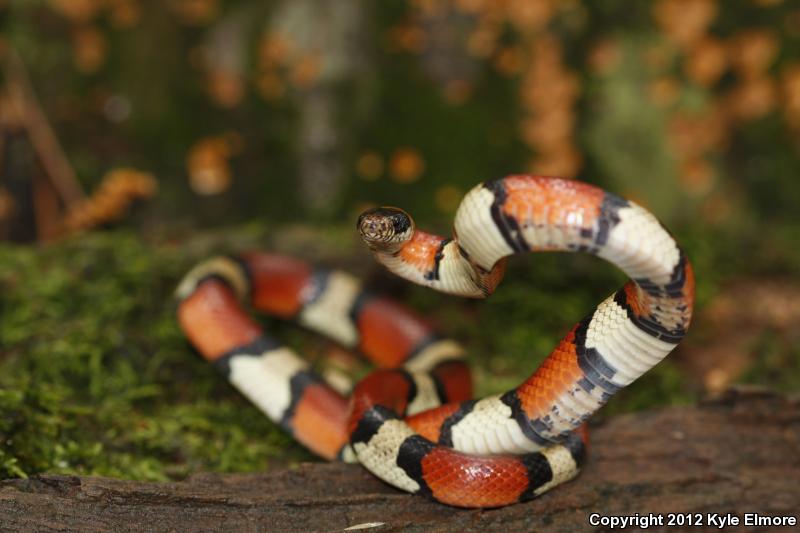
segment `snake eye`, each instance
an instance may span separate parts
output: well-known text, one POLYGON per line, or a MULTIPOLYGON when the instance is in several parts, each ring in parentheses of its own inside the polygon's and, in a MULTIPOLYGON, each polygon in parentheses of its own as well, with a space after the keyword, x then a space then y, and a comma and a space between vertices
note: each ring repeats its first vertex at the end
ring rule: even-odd
POLYGON ((363 239, 371 246, 393 245, 404 242, 412 235, 414 230, 413 223, 409 215, 400 209, 391 207, 378 207, 366 211, 359 216, 357 227, 363 239))

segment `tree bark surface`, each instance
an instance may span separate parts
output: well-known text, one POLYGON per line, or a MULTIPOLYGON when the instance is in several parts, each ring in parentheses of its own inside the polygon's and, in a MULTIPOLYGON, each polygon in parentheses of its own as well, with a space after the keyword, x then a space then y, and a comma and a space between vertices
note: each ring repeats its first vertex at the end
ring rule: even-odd
MULTIPOLYGON (((72 531, 95 532, 143 531, 226 531, 327 532, 349 530, 362 532, 415 531, 456 532, 609 530, 589 525, 589 514, 618 515, 684 513, 730 513, 741 518, 746 512, 800 517, 800 400, 763 392, 738 392, 698 406, 674 407, 616 417, 592 429, 588 463, 578 478, 530 502, 493 510, 465 510, 445 506, 389 488, 357 465, 311 464, 259 474, 198 474, 183 482, 139 482, 93 477, 50 475, 0 481, 0 531, 72 531)), ((777 531, 790 528, 738 527, 725 529, 777 531)), ((706 525, 693 531, 720 529, 706 525)), ((668 530, 666 524, 649 530, 668 530)))

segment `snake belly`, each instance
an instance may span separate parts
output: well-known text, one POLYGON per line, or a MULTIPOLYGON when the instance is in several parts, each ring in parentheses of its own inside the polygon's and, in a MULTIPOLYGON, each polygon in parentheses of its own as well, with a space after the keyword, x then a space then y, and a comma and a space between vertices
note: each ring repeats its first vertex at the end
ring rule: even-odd
POLYGON ((685 335, 691 319, 694 299, 694 277, 689 261, 666 229, 643 207, 591 185, 572 180, 528 175, 516 175, 479 184, 464 197, 456 213, 452 239, 417 230, 411 217, 398 208, 375 208, 360 215, 357 228, 379 262, 391 271, 407 280, 447 293, 476 298, 490 296, 503 277, 507 255, 541 251, 585 252, 606 259, 626 273, 630 280, 573 327, 526 382, 503 394, 441 406, 439 412, 450 411, 435 439, 418 433, 402 419, 397 393, 380 374, 370 376, 356 386, 350 421, 350 442, 359 461, 380 478, 404 490, 425 494, 440 502, 462 507, 496 507, 530 499, 575 476, 583 456, 583 441, 577 429, 612 396, 662 360, 685 335), (407 476, 398 478, 395 467, 399 465, 407 476))

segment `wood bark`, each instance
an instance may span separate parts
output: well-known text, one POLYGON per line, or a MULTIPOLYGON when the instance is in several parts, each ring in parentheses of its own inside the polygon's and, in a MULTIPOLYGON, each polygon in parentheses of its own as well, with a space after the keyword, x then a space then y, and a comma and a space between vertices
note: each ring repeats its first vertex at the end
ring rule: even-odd
POLYGON ((258 474, 198 474, 183 482, 156 483, 48 474, 0 482, 0 531, 74 531, 97 532, 138 531, 223 531, 330 532, 364 524, 363 532, 416 531, 450 532, 607 530, 589 525, 589 514, 624 515, 655 513, 731 513, 740 517, 747 512, 800 517, 800 400, 765 392, 739 391, 697 406, 673 407, 615 417, 593 428, 588 462, 578 478, 533 501, 493 510, 466 510, 449 507, 397 491, 374 478, 358 465, 312 463, 258 474))

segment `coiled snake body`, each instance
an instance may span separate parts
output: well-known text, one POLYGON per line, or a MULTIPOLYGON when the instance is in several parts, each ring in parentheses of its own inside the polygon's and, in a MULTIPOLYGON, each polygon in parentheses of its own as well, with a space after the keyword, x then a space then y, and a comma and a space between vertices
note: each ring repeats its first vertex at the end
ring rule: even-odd
POLYGON ((613 395, 662 360, 686 334, 693 308, 694 282, 691 265, 670 235, 647 210, 618 196, 577 181, 535 176, 512 176, 478 185, 465 196, 457 211, 453 239, 418 231, 409 215, 397 208, 377 208, 360 215, 357 228, 379 262, 399 276, 447 293, 479 298, 490 295, 502 279, 507 255, 531 251, 582 251, 604 258, 621 268, 631 279, 571 329, 530 378, 512 391, 472 401, 469 375, 460 359, 464 351, 453 341, 440 338, 416 315, 394 302, 363 292, 354 279, 340 272, 315 272, 298 260, 266 254, 248 254, 237 259, 219 258, 202 264, 189 273, 178 289, 180 322, 191 342, 258 406, 313 451, 326 458, 355 459, 384 481, 409 492, 421 493, 447 504, 465 507, 495 507, 529 499, 575 476, 584 456, 583 423, 613 395), (365 354, 383 369, 373 372, 356 386, 349 401, 330 387, 291 351, 267 337, 239 306, 239 300, 250 301, 255 308, 299 322, 365 354))

